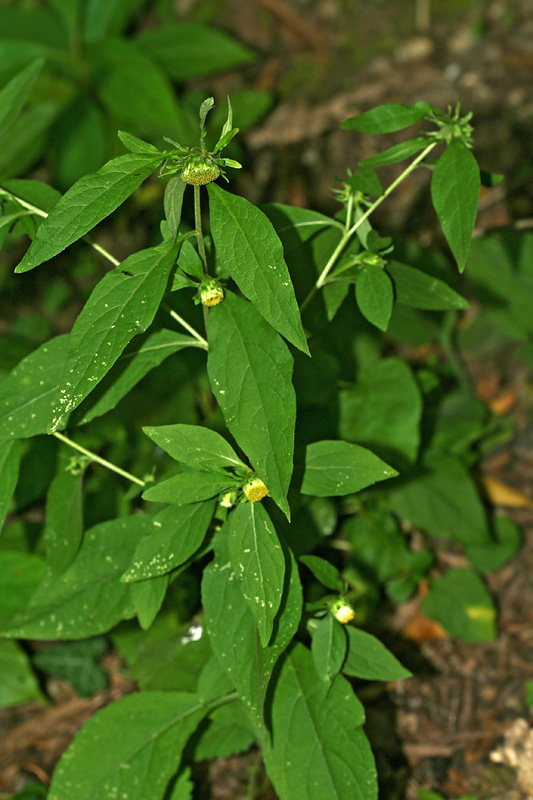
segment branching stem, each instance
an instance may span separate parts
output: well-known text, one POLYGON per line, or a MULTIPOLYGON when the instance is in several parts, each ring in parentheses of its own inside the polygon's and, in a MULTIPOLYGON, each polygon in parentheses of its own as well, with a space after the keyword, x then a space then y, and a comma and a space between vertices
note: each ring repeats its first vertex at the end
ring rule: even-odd
POLYGON ((55 432, 52 435, 70 447, 80 452, 95 462, 96 462, 136 484, 144 487, 147 484, 142 480, 124 470, 103 458, 93 453, 60 433, 55 432))

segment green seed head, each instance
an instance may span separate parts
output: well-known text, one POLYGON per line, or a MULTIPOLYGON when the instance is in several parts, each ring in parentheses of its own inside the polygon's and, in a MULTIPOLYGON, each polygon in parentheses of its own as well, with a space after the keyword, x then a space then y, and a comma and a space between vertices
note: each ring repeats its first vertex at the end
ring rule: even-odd
POLYGON ((209 154, 197 153, 191 153, 181 174, 181 179, 186 183, 194 185, 205 185, 217 179, 220 175, 220 169, 213 158, 209 154))
POLYGON ((251 502, 261 501, 268 493, 268 489, 262 480, 255 476, 249 478, 243 488, 246 498, 251 502))
POLYGON ((210 307, 215 306, 222 302, 225 296, 224 291, 218 282, 214 280, 207 280, 202 283, 199 288, 199 295, 202 305, 210 307))

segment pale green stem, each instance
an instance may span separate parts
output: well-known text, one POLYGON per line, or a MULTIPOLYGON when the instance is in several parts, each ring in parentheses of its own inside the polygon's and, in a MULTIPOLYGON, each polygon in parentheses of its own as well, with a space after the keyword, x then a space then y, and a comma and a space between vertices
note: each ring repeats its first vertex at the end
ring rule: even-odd
POLYGON ((116 473, 126 478, 132 482, 144 487, 147 484, 142 480, 95 454, 91 452, 82 446, 72 441, 62 434, 55 432, 52 435, 62 442, 85 455, 93 461, 98 463, 116 473))
POLYGON ((208 341, 204 338, 178 314, 172 309, 165 304, 163 306, 167 312, 193 336, 201 344, 204 349, 208 349, 208 341))
POLYGON ((207 275, 207 259, 203 235, 201 214, 200 191, 200 185, 194 185, 194 204, 195 226, 198 244, 198 248, 203 268, 204 274, 207 275))

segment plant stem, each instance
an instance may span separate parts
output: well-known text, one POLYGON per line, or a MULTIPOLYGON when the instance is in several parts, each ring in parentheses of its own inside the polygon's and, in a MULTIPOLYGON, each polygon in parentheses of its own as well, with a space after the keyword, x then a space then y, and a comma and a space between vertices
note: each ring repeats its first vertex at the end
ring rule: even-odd
POLYGON ((142 480, 124 470, 99 456, 91 452, 85 448, 69 439, 62 434, 56 432, 51 434, 64 443, 83 454, 92 460, 111 470, 134 483, 144 487, 147 484, 142 480))
POLYGON ((167 305, 166 304, 162 304, 166 311, 179 323, 194 337, 195 337, 204 349, 208 349, 208 341, 204 338, 176 312, 167 305))
POLYGON ((207 275, 207 260, 203 235, 202 228, 200 193, 200 185, 194 185, 194 204, 195 226, 199 253, 202 263, 204 275, 207 275))

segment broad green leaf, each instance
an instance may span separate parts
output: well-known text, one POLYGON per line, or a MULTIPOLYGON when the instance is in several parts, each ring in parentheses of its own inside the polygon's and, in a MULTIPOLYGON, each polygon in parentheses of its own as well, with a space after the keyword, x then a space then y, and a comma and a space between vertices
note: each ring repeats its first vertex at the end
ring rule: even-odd
POLYGON ((485 572, 492 572, 501 568, 514 556, 521 546, 522 538, 519 530, 515 523, 507 517, 493 516, 492 521, 491 541, 483 544, 476 544, 466 547, 466 553, 471 564, 478 570, 485 572))
POLYGON ((346 120, 340 125, 341 129, 348 130, 354 129, 362 133, 376 134, 389 133, 401 130, 420 120, 431 111, 431 107, 427 102, 419 101, 409 106, 398 103, 385 104, 346 120))
POLYGON ((88 697, 96 692, 105 690, 108 685, 107 675, 103 668, 97 663, 107 650, 107 643, 105 637, 97 637, 78 642, 70 642, 53 646, 33 656, 33 662, 40 670, 70 682, 74 688, 81 697, 88 697))
POLYGON ((367 166, 375 167, 393 164, 406 159, 428 146, 430 142, 427 138, 420 137, 415 139, 404 141, 380 153, 365 159, 360 164, 367 166))
POLYGON ((418 386, 410 368, 405 362, 395 358, 387 358, 369 366, 354 386, 339 393, 340 416, 339 431, 341 438, 365 446, 394 465, 412 462, 416 459, 420 438, 419 428, 422 409, 422 402, 418 386))
POLYGON ((389 495, 389 500, 392 510, 406 523, 424 530, 433 537, 452 540, 466 546, 490 544, 491 540, 484 509, 475 486, 466 469, 460 461, 453 456, 442 454, 434 454, 426 459, 417 475, 411 477, 409 481, 394 488, 389 495))
POLYGON ((184 193, 187 184, 177 175, 170 178, 165 189, 164 198, 164 207, 165 217, 174 241, 176 240, 181 219, 182 208, 184 193))
POLYGON ((44 60, 40 59, 31 63, 21 72, 12 79, 0 92, 0 136, 4 133, 17 117, 21 110, 33 85, 43 66, 44 60))
POLYGON ((413 267, 394 261, 389 261, 386 268, 393 282, 395 298, 398 303, 404 304, 418 309, 442 311, 446 310, 465 309, 469 307, 468 302, 444 282, 413 267))
POLYGON ((159 153, 158 148, 151 144, 125 131, 118 131, 118 136, 123 145, 131 152, 136 153, 159 153))
POLYGON ((225 191, 215 184, 210 184, 208 188, 210 203, 210 215, 211 231, 218 258, 222 266, 226 270, 268 323, 305 353, 309 353, 291 280, 283 255, 283 247, 271 223, 261 211, 247 200, 225 191))
POLYGON ((439 159, 434 170, 431 183, 431 193, 432 201, 445 237, 456 260, 460 273, 464 270, 468 256, 472 234, 475 223, 480 187, 480 173, 478 165, 473 155, 460 140, 453 140, 439 159))
POLYGON ((172 331, 163 329, 154 333, 150 333, 142 340, 136 338, 117 360, 113 367, 75 412, 73 421, 78 425, 82 425, 114 408, 129 391, 153 369, 171 355, 187 347, 203 347, 195 338, 172 331))
POLYGON ((268 514, 260 502, 247 502, 236 507, 229 518, 228 543, 232 567, 243 593, 254 615, 263 648, 267 645, 271 637, 275 618, 281 603, 284 583, 285 567, 285 557, 274 527, 268 514))
POLYGON ((166 287, 170 272, 176 261, 178 246, 166 242, 155 247, 140 251, 130 256, 98 283, 75 323, 70 338, 70 349, 65 364, 50 430, 54 431, 63 424, 66 416, 79 405, 111 368, 135 334, 144 332, 153 320, 166 287))
POLYGON ((281 800, 314 800, 356 798, 360 800, 377 800, 376 770, 371 750, 363 730, 364 710, 347 681, 337 675, 330 688, 320 680, 313 665, 311 653, 301 644, 297 644, 285 655, 272 698, 271 720, 272 732, 266 743, 264 754, 267 771, 281 800))
POLYGON ((57 392, 70 343, 70 335, 61 335, 42 345, 23 359, 4 380, 0 386, 0 440, 26 438, 46 433, 51 420, 57 392))
POLYGON ((108 35, 119 34, 127 27, 131 20, 132 13, 142 5, 145 0, 86 0, 84 9, 83 22, 83 36, 85 40, 91 42, 103 38, 108 35))
POLYGON ((202 543, 214 510, 214 501, 186 505, 184 506, 169 506, 153 518, 150 528, 140 541, 122 578, 123 582, 133 582, 165 574, 183 563, 196 552, 202 543))
POLYGON ((163 158, 160 154, 126 154, 108 162, 99 170, 80 179, 66 192, 41 225, 28 251, 15 271, 19 273, 33 269, 56 255, 83 236, 124 202, 135 190, 160 164, 163 158))
POLYGON ((405 679, 411 676, 411 672, 403 667, 391 652, 374 636, 350 625, 346 625, 346 629, 348 636, 348 652, 341 671, 346 675, 368 680, 383 680, 388 681, 405 679))
POLYGON ((152 502, 169 503, 179 505, 194 503, 212 498, 236 484, 236 480, 234 476, 228 473, 224 476, 219 472, 211 472, 195 470, 175 475, 160 482, 143 493, 143 498, 152 502))
POLYGON ((67 470, 68 461, 65 457, 60 463, 60 468, 48 491, 46 507, 46 524, 44 534, 44 542, 46 547, 48 575, 58 575, 66 569, 74 560, 81 544, 83 533, 83 497, 82 493, 83 475, 83 470, 74 472, 67 470))
POLYGON ((2 193, 1 189, 5 189, 16 197, 30 203, 46 212, 50 212, 61 197, 61 193, 47 184, 41 181, 26 179, 9 179, 2 181, 0 191, 0 197, 2 193))
POLYGON ((368 450, 357 445, 342 441, 324 440, 307 446, 305 457, 305 470, 300 490, 303 494, 318 496, 337 496, 357 492, 377 482, 396 476, 397 472, 368 450))
POLYGON ((12 440, 0 443, 0 532, 9 509, 18 478, 20 462, 23 454, 23 450, 21 442, 12 440))
POLYGON ((46 570, 45 561, 39 556, 26 552, 6 551, 0 553, 0 627, 6 625, 9 619, 23 610, 30 600, 44 577, 46 570))
POLYGON ((344 584, 337 568, 324 559, 317 556, 309 555, 300 556, 299 560, 310 570, 318 581, 324 586, 340 593, 344 592, 344 584))
POLYGON ((25 610, 12 619, 7 626, 3 627, 2 634, 14 638, 57 639, 81 639, 105 632, 123 619, 131 618, 134 614, 128 586, 119 580, 132 558, 137 544, 142 535, 153 527, 153 518, 147 515, 136 515, 117 519, 99 524, 88 531, 76 559, 64 573, 43 582, 25 610))
POLYGON ((313 635, 311 650, 315 667, 320 678, 325 683, 329 685, 340 671, 346 655, 348 642, 345 627, 329 613, 319 623, 313 635))
MULTIPOLYGON (((68 46, 67 34, 60 20, 56 18, 54 14, 42 6, 36 6, 29 9, 19 4, 3 3, 0 7, 0 31, 4 39, 9 43, 13 40, 18 40, 17 45, 32 43, 42 43, 51 47, 64 48, 68 46)), ((26 51, 22 50, 26 57, 26 51)))
POLYGON ((462 569, 450 569, 441 577, 434 581, 423 602, 424 613, 431 618, 437 620, 447 631, 450 635, 471 643, 495 641, 497 634, 495 625, 496 611, 489 593, 479 576, 470 570, 462 569))
POLYGON ((6 708, 27 702, 31 700, 43 700, 37 680, 32 669, 28 658, 23 650, 16 642, 5 640, 0 642, 0 709, 6 708))
MULTIPOLYGON (((379 178, 373 167, 363 163, 354 174, 348 177, 346 181, 351 187, 353 191, 359 191, 369 196, 378 197, 383 194, 383 188, 379 178)), ((371 229, 370 223, 365 221, 358 227, 358 237, 366 248, 366 235, 371 229)), ((355 211, 354 222, 358 221, 359 216, 362 216, 363 212, 360 208, 355 211)))
POLYGON ((204 469, 237 468, 244 466, 231 446, 220 434, 207 428, 195 425, 176 424, 156 427, 147 427, 143 428, 144 433, 151 438, 154 442, 174 459, 190 466, 204 469))
POLYGON ((194 761, 210 760, 217 758, 226 758, 247 750, 258 741, 248 715, 240 702, 234 702, 216 710, 210 715, 207 727, 201 734, 199 740, 194 749, 194 761))
POLYGON ((296 632, 300 620, 302 608, 302 592, 295 560, 291 552, 287 552, 285 583, 282 600, 272 640, 265 648, 261 646, 255 619, 232 569, 227 540, 228 522, 214 538, 215 559, 204 571, 202 583, 202 596, 206 626, 213 651, 235 687, 262 738, 264 734, 263 707, 270 678, 277 660, 296 632))
POLYGON ((155 618, 160 610, 166 594, 169 582, 169 575, 162 575, 157 577, 131 584, 130 591, 133 605, 140 625, 143 630, 147 630, 152 624, 155 618))
POLYGON ((245 47, 222 31, 199 23, 181 23, 177 24, 167 24, 138 35, 135 40, 138 47, 163 66, 174 80, 180 81, 194 77, 205 76, 217 71, 230 69, 253 61, 255 57, 251 50, 245 47))
POLYGON ((172 792, 168 800, 192 800, 194 787, 191 778, 191 771, 190 767, 186 767, 183 772, 180 773, 173 786, 172 792))
POLYGON ((295 394, 291 381, 293 366, 293 359, 286 345, 250 303, 227 291, 225 301, 211 310, 209 332, 208 372, 213 392, 222 410, 227 426, 260 478, 265 482, 273 499, 285 513, 290 514, 286 496, 292 473, 295 418, 295 394))
POLYGON ((130 800, 161 800, 171 777, 177 770, 185 743, 210 708, 197 700, 196 695, 183 692, 143 692, 127 696, 100 711, 88 721, 77 735, 57 766, 49 793, 49 800, 60 800, 73 795, 79 800, 107 800, 126 796, 130 800))
POLYGON ((381 330, 386 332, 392 311, 394 297, 392 284, 390 278, 384 270, 378 267, 363 266, 357 278, 355 289, 356 300, 360 311, 367 320, 381 330))

